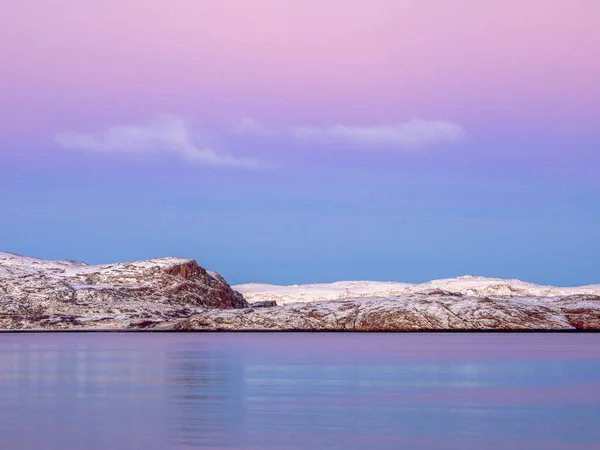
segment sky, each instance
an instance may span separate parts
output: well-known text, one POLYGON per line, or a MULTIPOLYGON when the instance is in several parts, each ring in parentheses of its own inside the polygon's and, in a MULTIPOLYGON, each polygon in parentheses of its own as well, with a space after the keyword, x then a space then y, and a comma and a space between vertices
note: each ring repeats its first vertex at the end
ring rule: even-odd
POLYGON ((358 279, 416 282, 468 274, 520 279, 547 284, 571 285, 599 283, 600 225, 600 2, 594 0, 91 0, 21 0, 0 5, 0 250, 38 257, 102 263, 166 256, 192 257, 208 269, 219 271, 231 283, 258 282, 292 284, 358 279))

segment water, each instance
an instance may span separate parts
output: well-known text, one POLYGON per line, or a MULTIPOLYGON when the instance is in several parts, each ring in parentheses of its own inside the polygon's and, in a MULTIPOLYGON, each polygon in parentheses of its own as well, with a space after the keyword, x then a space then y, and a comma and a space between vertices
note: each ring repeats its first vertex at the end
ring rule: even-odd
POLYGON ((75 333, 71 334, 0 334, 0 449, 236 449, 240 448, 293 449, 600 449, 600 334, 465 334, 225 333, 170 334, 166 333, 75 333))

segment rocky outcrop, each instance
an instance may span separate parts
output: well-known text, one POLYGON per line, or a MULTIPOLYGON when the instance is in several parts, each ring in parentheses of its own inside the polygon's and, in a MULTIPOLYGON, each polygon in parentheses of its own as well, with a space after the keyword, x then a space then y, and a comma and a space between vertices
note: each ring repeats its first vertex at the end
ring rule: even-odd
POLYGON ((240 293, 232 289, 220 275, 207 271, 192 260, 176 258, 163 258, 137 262, 102 265, 92 265, 71 261, 46 261, 0 252, 0 329, 63 328, 145 328, 170 320, 186 317, 205 308, 246 308, 248 304, 240 293))
POLYGON ((249 304, 249 307, 254 308, 258 308, 273 307, 277 306, 277 303, 274 301, 260 301, 256 302, 253 302, 249 304))
POLYGON ((504 297, 475 297, 451 295, 441 292, 385 298, 355 298, 317 302, 295 303, 269 308, 235 310, 205 311, 184 320, 173 327, 178 330, 246 330, 250 331, 271 330, 358 331, 415 331, 438 330, 549 330, 600 329, 600 298, 526 298, 504 297))
POLYGON ((600 295, 585 295, 581 296, 573 296, 565 298, 563 301, 562 309, 570 325, 578 329, 587 330, 600 330, 600 295))

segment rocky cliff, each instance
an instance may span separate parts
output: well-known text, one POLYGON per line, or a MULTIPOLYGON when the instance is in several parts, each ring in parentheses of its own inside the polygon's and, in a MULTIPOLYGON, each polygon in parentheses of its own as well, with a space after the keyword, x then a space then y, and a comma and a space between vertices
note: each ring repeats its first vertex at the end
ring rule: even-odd
POLYGON ((40 328, 44 329, 93 328, 112 328, 147 327, 166 320, 181 319, 206 308, 243 308, 249 306, 242 295, 230 287, 220 275, 205 270, 192 260, 175 258, 163 258, 137 262, 102 265, 90 265, 73 261, 47 261, 6 253, 0 253, 0 329, 23 329, 40 328))

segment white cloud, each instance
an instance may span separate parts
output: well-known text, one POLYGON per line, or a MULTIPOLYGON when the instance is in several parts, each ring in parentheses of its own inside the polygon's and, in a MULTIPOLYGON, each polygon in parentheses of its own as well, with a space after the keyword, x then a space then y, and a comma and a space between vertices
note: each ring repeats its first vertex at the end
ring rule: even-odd
POLYGON ((171 153, 190 163, 209 166, 232 166, 251 169, 258 168, 257 160, 249 158, 239 158, 223 153, 218 153, 209 147, 198 145, 194 142, 189 126, 183 118, 173 115, 162 115, 156 117, 152 123, 147 125, 125 125, 111 127, 103 133, 97 135, 84 133, 72 132, 61 133, 55 137, 55 141, 64 148, 104 153, 127 153, 139 155, 144 155, 152 153, 171 153))
POLYGON ((264 136, 283 135, 290 135, 298 140, 325 143, 344 143, 367 148, 380 147, 389 148, 414 149, 438 143, 449 143, 461 141, 465 138, 465 132, 461 126, 451 122, 436 120, 432 121, 419 119, 413 119, 407 122, 394 125, 353 126, 337 125, 325 127, 305 126, 290 126, 277 129, 264 126, 249 118, 244 118, 237 131, 264 136))
POLYGON ((290 130, 294 136, 301 140, 309 140, 325 142, 344 142, 364 146, 375 146, 396 147, 406 149, 418 148, 438 143, 447 143, 461 141, 465 135, 464 130, 458 124, 442 121, 430 121, 414 119, 410 121, 396 125, 356 126, 337 125, 329 127, 294 127, 290 130))

